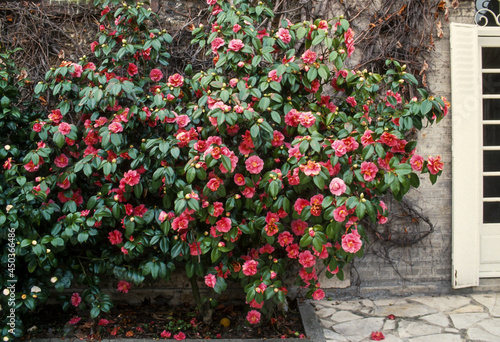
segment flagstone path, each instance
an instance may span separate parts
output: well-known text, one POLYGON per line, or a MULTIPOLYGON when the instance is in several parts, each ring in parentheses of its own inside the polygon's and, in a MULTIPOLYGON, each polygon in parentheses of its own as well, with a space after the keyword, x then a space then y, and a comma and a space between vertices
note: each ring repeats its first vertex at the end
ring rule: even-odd
POLYGON ((490 293, 488 294, 479 294, 427 297, 411 297, 374 300, 364 299, 349 301, 330 301, 326 300, 314 301, 315 312, 324 328, 325 341, 372 341, 371 336, 372 332, 381 331, 385 338, 381 341, 390 342, 450 342, 473 341, 500 342, 500 293, 490 293))

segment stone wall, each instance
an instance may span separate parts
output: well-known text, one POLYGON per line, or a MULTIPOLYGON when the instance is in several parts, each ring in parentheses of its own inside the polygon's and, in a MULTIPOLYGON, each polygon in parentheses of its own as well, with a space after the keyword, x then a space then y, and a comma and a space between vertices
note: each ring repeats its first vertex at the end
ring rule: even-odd
MULTIPOLYGON (((431 185, 428 177, 421 177, 421 188, 409 192, 409 198, 431 221, 435 226, 435 231, 417 244, 410 246, 391 247, 389 244, 377 241, 370 244, 363 259, 355 261, 351 273, 351 286, 345 289, 331 289, 328 293, 331 297, 372 296, 445 293, 452 292, 451 283, 451 236, 452 232, 451 201, 452 184, 451 179, 451 118, 448 116, 437 125, 424 129, 418 138, 419 144, 416 152, 422 156, 433 155, 441 155, 445 164, 445 170, 435 185, 431 185)), ((435 49, 431 53, 431 57, 427 62, 429 66, 427 80, 430 93, 451 99, 450 68, 450 34, 449 23, 442 21, 443 37, 439 38, 434 30, 435 49)), ((448 0, 449 22, 473 24, 474 8, 474 1, 461 1, 458 8, 454 9, 448 0)), ((401 226, 391 226, 391 230, 403 230, 407 228, 403 222, 401 226)), ((485 288, 480 288, 460 290, 460 292, 477 291, 485 288)), ((482 283, 497 285, 495 282, 486 281, 482 283)), ((417 229, 429 229, 421 225, 417 229)))

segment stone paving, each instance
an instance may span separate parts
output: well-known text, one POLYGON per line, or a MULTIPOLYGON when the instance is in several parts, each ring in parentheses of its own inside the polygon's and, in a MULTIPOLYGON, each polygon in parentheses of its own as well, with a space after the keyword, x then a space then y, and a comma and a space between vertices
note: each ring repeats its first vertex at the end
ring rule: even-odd
POLYGON ((477 341, 500 342, 500 293, 490 293, 488 294, 477 294, 433 297, 410 297, 374 300, 364 299, 349 301, 333 301, 323 300, 313 302, 316 314, 324 328, 325 341, 372 341, 371 333, 379 331, 383 333, 386 342, 444 342, 477 341))

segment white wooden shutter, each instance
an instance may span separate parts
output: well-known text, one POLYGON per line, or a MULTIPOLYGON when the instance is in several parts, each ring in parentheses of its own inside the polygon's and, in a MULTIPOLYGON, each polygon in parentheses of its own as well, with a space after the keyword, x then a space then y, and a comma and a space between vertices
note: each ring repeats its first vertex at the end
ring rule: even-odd
POLYGON ((452 288, 460 288, 479 285, 479 230, 481 222, 482 198, 481 163, 481 114, 480 91, 481 85, 477 26, 473 25, 458 24, 452 23, 450 35, 451 49, 451 80, 452 92, 451 105, 452 127, 452 288))

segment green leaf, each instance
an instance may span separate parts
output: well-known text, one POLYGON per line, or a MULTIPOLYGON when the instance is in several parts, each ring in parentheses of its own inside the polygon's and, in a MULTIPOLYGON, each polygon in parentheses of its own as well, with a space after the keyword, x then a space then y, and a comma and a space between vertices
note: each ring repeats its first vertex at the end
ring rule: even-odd
POLYGON ((356 206, 356 216, 360 219, 362 219, 364 217, 366 210, 366 208, 365 203, 361 202, 356 206))
POLYGON ((420 108, 423 115, 425 115, 430 112, 430 111, 432 108, 432 102, 428 100, 424 100, 421 105, 421 108, 420 108))
POLYGON ((226 170, 231 171, 232 167, 230 166, 232 165, 231 161, 229 157, 225 155, 221 155, 222 164, 226 170))
POLYGON ((274 180, 270 183, 269 188, 269 193, 272 198, 274 198, 276 197, 280 190, 280 183, 282 183, 278 180, 274 180))
POLYGON ((61 149, 65 142, 65 139, 63 135, 59 132, 56 132, 54 135, 53 139, 56 145, 61 149))
POLYGON ((192 167, 186 172, 186 180, 188 184, 191 184, 195 178, 196 176, 196 169, 192 167))
POLYGON ((101 311, 102 310, 98 307, 93 307, 90 312, 90 315, 92 319, 98 317, 101 311))

